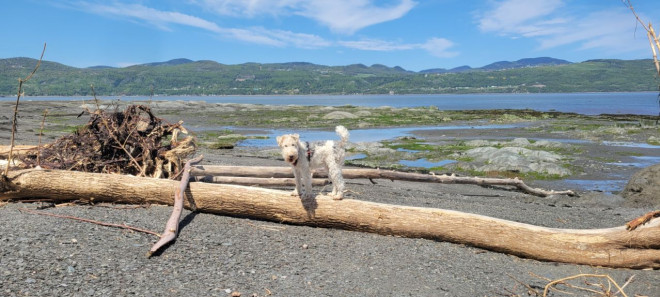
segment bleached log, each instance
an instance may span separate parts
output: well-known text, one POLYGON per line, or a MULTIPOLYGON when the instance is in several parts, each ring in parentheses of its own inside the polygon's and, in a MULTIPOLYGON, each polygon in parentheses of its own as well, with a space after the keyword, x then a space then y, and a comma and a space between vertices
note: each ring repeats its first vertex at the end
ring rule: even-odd
MULTIPOLYGON (((394 171, 390 170, 353 168, 342 168, 342 174, 345 179, 359 179, 357 178, 399 180, 423 182, 430 182, 448 184, 467 184, 501 186, 512 186, 526 193, 541 197, 545 197, 553 195, 564 195, 575 196, 574 192, 570 190, 558 191, 535 188, 529 186, 519 179, 515 178, 489 178, 447 175, 437 175, 394 171)), ((259 166, 236 166, 198 165, 193 168, 191 172, 191 176, 225 176, 273 178, 288 178, 293 177, 293 170, 289 167, 259 166)), ((327 172, 323 171, 314 171, 313 176, 317 178, 322 178, 327 177, 327 172)))
MULTIPOLYGON (((288 186, 295 185, 295 180, 292 178, 272 178, 229 176, 213 176, 207 175, 205 176, 199 176, 193 177, 193 181, 216 183, 234 184, 238 185, 255 186, 288 186)), ((313 186, 324 186, 330 183, 327 179, 313 178, 312 183, 313 186)))
MULTIPOLYGON (((660 219, 655 219, 630 231, 624 226, 601 229, 562 229, 537 226, 479 215, 449 210, 383 204, 349 199, 338 201, 328 196, 320 195, 303 204, 299 198, 291 196, 289 191, 284 191, 235 185, 199 183, 195 182, 189 184, 186 194, 193 198, 199 211, 285 223, 377 233, 385 235, 420 238, 453 242, 538 260, 613 267, 640 268, 660 268, 660 219)), ((47 198, 57 200, 88 200, 138 204, 152 203, 172 205, 174 193, 179 185, 178 181, 142 177, 50 170, 25 170, 12 172, 0 181, 0 201, 15 199, 47 198)))

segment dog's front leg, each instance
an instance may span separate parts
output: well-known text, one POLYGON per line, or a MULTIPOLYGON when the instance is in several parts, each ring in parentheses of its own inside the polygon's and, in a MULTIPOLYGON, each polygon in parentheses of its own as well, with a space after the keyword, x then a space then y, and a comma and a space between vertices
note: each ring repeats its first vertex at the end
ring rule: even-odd
POLYGON ((312 174, 310 169, 309 164, 305 163, 298 165, 301 167, 300 170, 299 175, 300 173, 300 179, 303 185, 303 189, 304 193, 302 195, 303 198, 307 199, 312 198, 314 197, 312 187, 312 174))
POLYGON ((300 169, 295 166, 292 166, 293 171, 294 175, 295 185, 295 189, 291 192, 291 196, 300 196, 303 192, 301 188, 301 181, 300 177, 301 174, 299 170, 300 169))

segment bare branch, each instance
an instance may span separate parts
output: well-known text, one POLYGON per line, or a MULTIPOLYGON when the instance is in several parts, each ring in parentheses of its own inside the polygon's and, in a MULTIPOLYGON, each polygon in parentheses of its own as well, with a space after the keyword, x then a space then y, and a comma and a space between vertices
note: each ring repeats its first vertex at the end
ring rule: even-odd
POLYGON ((188 161, 185 164, 179 187, 175 193, 173 210, 171 215, 166 224, 165 230, 159 241, 154 244, 147 254, 147 257, 151 257, 159 249, 176 238, 178 233, 179 221, 184 205, 184 201, 185 191, 188 185, 190 178, 191 165, 200 162, 204 156, 200 156, 196 158, 188 161))
POLYGON ((31 73, 27 77, 23 79, 19 78, 19 85, 17 93, 17 98, 14 110, 12 129, 11 137, 9 154, 7 167, 6 167, 3 175, 7 177, 9 170, 9 164, 12 164, 13 153, 13 149, 15 141, 15 135, 17 127, 17 118, 19 102, 22 95, 23 91, 22 92, 23 83, 28 81, 35 74, 37 70, 40 66, 42 60, 46 49, 46 43, 45 43, 40 57, 35 67, 31 73))

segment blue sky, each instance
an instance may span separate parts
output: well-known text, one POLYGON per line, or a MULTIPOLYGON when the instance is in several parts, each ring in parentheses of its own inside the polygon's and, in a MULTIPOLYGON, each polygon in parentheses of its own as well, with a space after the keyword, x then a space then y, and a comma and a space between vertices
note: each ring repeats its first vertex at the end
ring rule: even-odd
MULTIPOLYGON (((414 71, 432 68, 452 68, 464 65, 479 67, 498 61, 547 56, 577 62, 598 58, 637 59, 652 57, 646 33, 637 23, 629 9, 619 0, 334 0, 153 0, 131 1, 115 0, 27 1, 5 1, 2 5, 0 58, 21 57, 39 58, 44 41, 48 46, 44 59, 78 67, 104 65, 117 67, 182 58, 194 60, 212 60, 223 64, 297 62, 308 62, 330 66, 354 64, 398 66, 414 71)), ((641 19, 660 26, 660 0, 632 0, 641 19)))

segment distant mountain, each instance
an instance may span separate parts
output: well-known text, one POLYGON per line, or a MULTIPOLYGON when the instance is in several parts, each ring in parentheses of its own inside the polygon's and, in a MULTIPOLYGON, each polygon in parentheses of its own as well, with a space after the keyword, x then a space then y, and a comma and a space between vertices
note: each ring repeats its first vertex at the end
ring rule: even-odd
POLYGON ((507 61, 502 61, 489 64, 478 69, 489 71, 508 69, 521 68, 528 67, 551 66, 562 65, 567 64, 571 64, 571 62, 564 60, 547 57, 541 57, 537 58, 531 58, 521 59, 513 62, 507 61))
MULTIPOLYGON (((196 61, 181 59, 137 65, 122 68, 102 67, 77 68, 50 61, 43 61, 38 71, 23 87, 27 96, 90 96, 92 84, 97 95, 109 96, 148 95, 153 91, 156 95, 265 95, 288 94, 392 94, 486 93, 553 92, 604 92, 655 91, 659 88, 652 59, 638 60, 592 60, 576 63, 550 58, 533 58, 509 62, 496 62, 480 68, 465 66, 449 69, 431 69, 420 72, 409 71, 397 66, 355 64, 342 66, 329 66, 303 62, 273 63, 248 63, 229 65, 207 60, 196 61)), ((37 60, 29 58, 0 59, 0 95, 14 95, 18 78, 27 76, 36 64, 37 60)))
POLYGON ((162 62, 155 62, 137 65, 135 66, 173 66, 177 65, 186 64, 194 62, 193 60, 182 58, 178 58, 180 59, 173 59, 168 61, 162 62))
POLYGON ((485 66, 477 68, 472 68, 469 66, 462 66, 447 70, 447 69, 438 68, 423 70, 419 73, 457 73, 473 71, 494 71, 508 69, 523 68, 528 67, 551 66, 571 64, 571 62, 564 60, 547 57, 539 57, 537 58, 526 58, 511 62, 512 61, 501 61, 489 64, 485 66))

